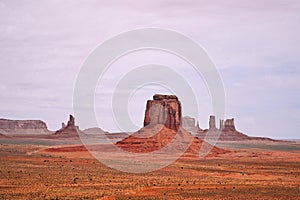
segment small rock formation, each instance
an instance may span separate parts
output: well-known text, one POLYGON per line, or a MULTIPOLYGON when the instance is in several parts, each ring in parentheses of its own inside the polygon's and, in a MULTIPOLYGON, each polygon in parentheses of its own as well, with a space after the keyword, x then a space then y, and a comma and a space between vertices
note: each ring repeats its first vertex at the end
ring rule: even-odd
POLYGON ((224 120, 220 120, 219 130, 223 130, 224 126, 224 120))
POLYGON ((182 119, 182 127, 186 130, 194 134, 194 133, 198 133, 197 132, 202 130, 199 126, 198 120, 196 125, 195 126, 195 121, 197 121, 193 118, 188 116, 184 116, 182 119))
POLYGON ((71 138, 75 137, 77 138, 79 133, 81 133, 81 132, 78 127, 78 126, 75 125, 75 118, 71 115, 69 115, 69 120, 66 126, 63 122, 62 124, 62 128, 55 132, 54 135, 55 137, 66 138, 71 138))
POLYGON ((66 126, 66 125, 63 121, 62 123, 62 128, 65 128, 66 126))
POLYGON ((153 126, 157 124, 161 124, 166 126, 166 127, 174 130, 178 130, 181 124, 181 104, 177 97, 174 95, 166 95, 156 94, 153 96, 153 100, 148 100, 147 103, 145 114, 144 122, 144 126, 153 126))
POLYGON ((75 126, 75 119, 71 114, 69 117, 69 121, 67 122, 67 126, 75 126))
POLYGON ((6 135, 13 134, 47 134, 51 133, 47 128, 47 127, 46 123, 40 120, 14 120, 4 119, 0 119, 0 131, 1 133, 6 135))
POLYGON ((210 116, 209 121, 209 130, 216 130, 217 129, 216 126, 215 116, 210 116))

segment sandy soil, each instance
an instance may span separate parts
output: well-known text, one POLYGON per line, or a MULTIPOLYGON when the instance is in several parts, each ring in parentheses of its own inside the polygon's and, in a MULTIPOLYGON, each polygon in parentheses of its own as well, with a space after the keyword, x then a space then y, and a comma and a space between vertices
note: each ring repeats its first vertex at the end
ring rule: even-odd
POLYGON ((258 146, 253 144, 243 145, 236 143, 224 143, 220 146, 226 147, 229 151, 216 157, 194 158, 183 158, 169 166, 157 171, 145 174, 134 174, 124 173, 107 167, 94 158, 81 145, 63 145, 55 146, 24 144, 0 144, 0 199, 300 199, 300 148, 299 143, 273 144, 266 144, 262 143, 258 146))

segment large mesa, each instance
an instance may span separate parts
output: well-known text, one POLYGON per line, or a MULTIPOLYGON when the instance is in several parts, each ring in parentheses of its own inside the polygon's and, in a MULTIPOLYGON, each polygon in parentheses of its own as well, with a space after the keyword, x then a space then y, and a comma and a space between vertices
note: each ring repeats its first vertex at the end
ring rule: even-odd
POLYGON ((47 134, 51 133, 48 129, 46 123, 40 120, 16 120, 4 119, 0 119, 0 133, 7 135, 14 134, 47 134))

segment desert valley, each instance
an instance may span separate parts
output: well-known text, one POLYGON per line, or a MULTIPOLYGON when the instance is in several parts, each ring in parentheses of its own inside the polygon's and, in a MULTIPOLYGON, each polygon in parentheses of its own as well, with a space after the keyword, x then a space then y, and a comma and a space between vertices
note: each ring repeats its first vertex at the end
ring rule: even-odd
MULTIPOLYGON (((45 122, 38 120, 16 120, 0 119, 0 199, 7 199, 300 199, 300 141, 287 141, 256 137, 251 137, 237 130, 233 119, 220 120, 220 127, 216 127, 216 118, 210 115, 209 128, 205 130, 201 129, 194 119, 190 117, 182 117, 181 103, 175 95, 154 95, 152 100, 147 101, 144 122, 144 127, 134 133, 109 133, 96 126, 82 131, 76 124, 75 119, 71 114, 67 123, 62 123, 61 129, 54 131, 49 131, 45 122), (114 154, 107 142, 108 138, 116 147, 128 152, 139 154, 157 151, 167 146, 175 140, 180 142, 171 146, 168 151, 184 150, 183 154, 174 162, 160 169, 144 173, 124 172, 107 166, 95 158, 91 150, 96 147, 98 151, 114 154), (203 157, 199 153, 204 146, 210 148, 203 157), (93 142, 86 144, 81 143, 83 138, 91 138, 93 142), (212 145, 212 141, 216 142, 216 145, 212 145)), ((124 158, 113 156, 114 161, 122 163, 124 158)), ((149 158, 147 162, 156 162, 154 158, 149 158)))

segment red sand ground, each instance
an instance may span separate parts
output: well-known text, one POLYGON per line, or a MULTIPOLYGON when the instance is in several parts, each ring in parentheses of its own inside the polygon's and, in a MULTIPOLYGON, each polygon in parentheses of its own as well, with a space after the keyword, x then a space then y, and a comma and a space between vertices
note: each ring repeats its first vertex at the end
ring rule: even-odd
POLYGON ((83 146, 77 145, 48 146, 1 144, 0 149, 0 199, 300 199, 300 155, 299 144, 288 145, 272 144, 272 148, 267 144, 262 143, 259 148, 252 148, 254 144, 225 143, 220 145, 230 150, 225 153, 203 158, 183 158, 169 166, 157 171, 145 174, 132 174, 120 172, 107 167, 92 157, 83 146))

